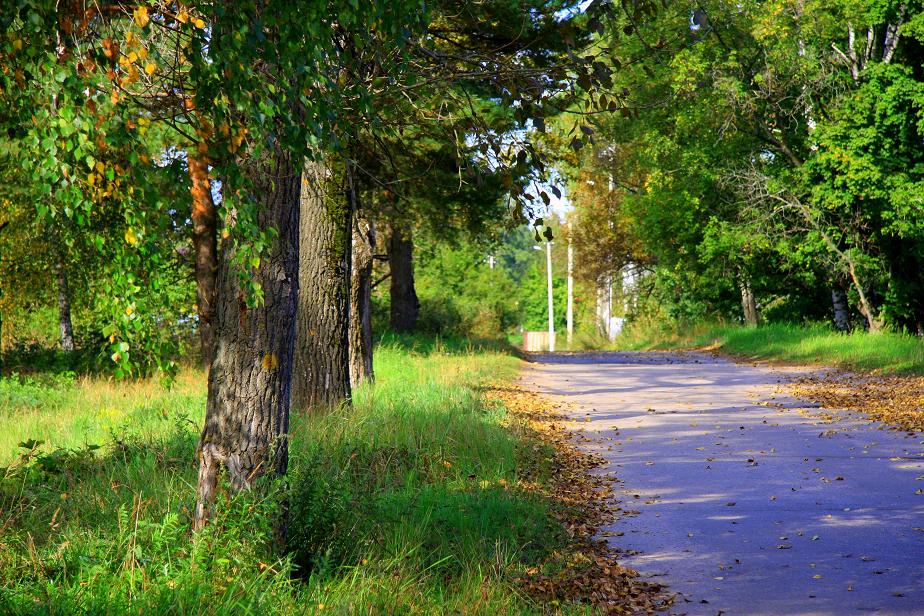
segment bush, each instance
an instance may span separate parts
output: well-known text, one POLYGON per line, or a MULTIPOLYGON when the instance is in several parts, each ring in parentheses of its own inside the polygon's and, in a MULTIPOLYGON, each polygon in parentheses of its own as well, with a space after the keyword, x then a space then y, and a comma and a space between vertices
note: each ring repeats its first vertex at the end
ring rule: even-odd
POLYGON ((517 299, 517 288, 505 270, 499 267, 491 268, 484 261, 484 255, 472 247, 464 248, 437 247, 435 254, 422 257, 416 271, 416 286, 421 305, 419 328, 422 332, 443 335, 451 334, 484 339, 497 339, 514 329, 519 324, 521 307, 517 299))

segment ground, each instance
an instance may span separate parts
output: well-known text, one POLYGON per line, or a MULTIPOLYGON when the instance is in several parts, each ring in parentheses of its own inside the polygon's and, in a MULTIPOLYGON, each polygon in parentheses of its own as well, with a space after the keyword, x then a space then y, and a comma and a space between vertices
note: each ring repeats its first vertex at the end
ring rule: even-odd
POLYGON ((620 564, 637 569, 646 577, 667 584, 678 596, 671 614, 842 614, 846 613, 924 614, 924 441, 913 433, 897 431, 858 415, 824 410, 793 395, 805 395, 809 370, 740 363, 695 353, 619 353, 576 356, 541 356, 522 376, 523 384, 569 406, 568 425, 587 450, 608 460, 601 472, 614 474, 619 480, 615 490, 622 512, 603 532, 623 553, 620 564), (797 390, 788 383, 802 380, 797 390))

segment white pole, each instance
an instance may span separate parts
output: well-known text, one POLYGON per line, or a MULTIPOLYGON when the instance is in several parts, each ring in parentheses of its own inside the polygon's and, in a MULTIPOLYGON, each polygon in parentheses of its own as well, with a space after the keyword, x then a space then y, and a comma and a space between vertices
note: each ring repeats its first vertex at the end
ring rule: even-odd
POLYGON ((571 228, 569 224, 568 248, 567 253, 567 341, 569 350, 572 346, 573 334, 573 250, 570 232, 571 228))
POLYGON ((549 343, 549 351, 554 353, 555 347, 554 314, 553 303, 552 268, 551 242, 547 242, 546 246, 547 250, 547 278, 548 300, 548 321, 549 343))

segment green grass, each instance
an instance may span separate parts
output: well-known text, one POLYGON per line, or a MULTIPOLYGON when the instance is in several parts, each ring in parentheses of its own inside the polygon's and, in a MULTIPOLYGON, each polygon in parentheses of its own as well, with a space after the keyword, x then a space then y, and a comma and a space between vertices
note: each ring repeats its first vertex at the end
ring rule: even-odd
MULTIPOLYGON (((518 591, 514 578, 528 568, 548 566, 568 542, 549 499, 516 484, 524 475, 536 480, 526 461, 551 455, 505 422, 505 409, 484 399, 480 389, 488 382, 513 376, 518 361, 508 354, 460 344, 406 339, 386 341, 376 352, 377 384, 356 391, 354 407, 323 415, 293 418, 288 493, 289 551, 282 556, 272 551, 274 522, 279 519, 280 491, 264 490, 241 496, 221 496, 218 516, 203 533, 194 536, 188 527, 196 473, 194 452, 205 396, 203 375, 185 371, 169 392, 153 382, 121 383, 98 378, 12 377, 0 380, 0 464, 11 466, 0 472, 0 613, 33 614, 172 613, 176 614, 403 613, 535 613, 543 609, 518 591)), ((581 606, 565 606, 565 611, 585 613, 581 606)))
POLYGON ((924 340, 918 337, 886 332, 872 335, 861 330, 850 334, 839 333, 826 325, 805 326, 781 323, 774 323, 752 328, 706 324, 683 328, 651 327, 629 329, 624 337, 617 341, 621 349, 669 349, 706 347, 749 358, 833 366, 852 370, 875 371, 886 374, 893 373, 924 374, 924 340))

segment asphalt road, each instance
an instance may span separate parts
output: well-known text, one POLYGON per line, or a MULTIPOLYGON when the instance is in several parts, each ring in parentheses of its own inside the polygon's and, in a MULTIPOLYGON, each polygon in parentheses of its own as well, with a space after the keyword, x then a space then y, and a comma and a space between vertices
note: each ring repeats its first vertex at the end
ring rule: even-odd
POLYGON ((605 457, 609 464, 599 471, 616 475, 615 492, 623 510, 639 513, 622 516, 603 532, 613 546, 625 552, 621 562, 667 585, 678 595, 673 614, 778 615, 834 615, 855 614, 924 615, 924 435, 910 436, 841 412, 832 424, 819 418, 819 410, 786 395, 780 384, 798 371, 735 363, 700 354, 612 353, 591 355, 539 356, 522 377, 523 385, 569 404, 570 428, 582 434, 581 445, 605 457))

